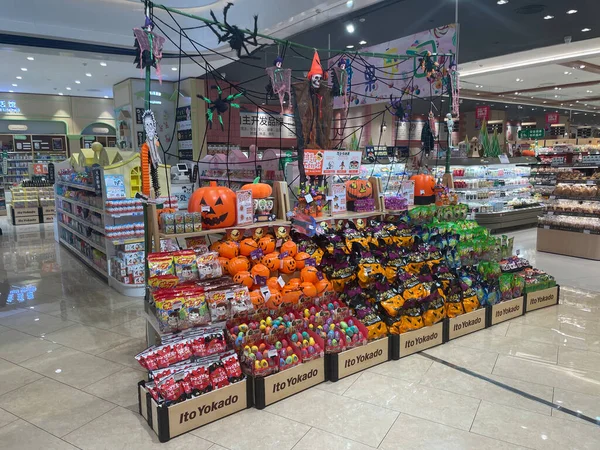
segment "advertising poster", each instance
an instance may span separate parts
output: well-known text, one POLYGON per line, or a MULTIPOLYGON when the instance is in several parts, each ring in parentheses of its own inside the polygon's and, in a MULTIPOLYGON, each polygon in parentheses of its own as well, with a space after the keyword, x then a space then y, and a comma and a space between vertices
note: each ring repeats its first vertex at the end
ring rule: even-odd
POLYGON ((237 226, 252 224, 254 219, 254 208, 253 204, 252 191, 248 190, 241 190, 236 192, 237 218, 237 226))
POLYGON ((347 210, 346 205, 347 205, 346 188, 345 184, 340 183, 338 184, 333 184, 331 188, 332 197, 331 202, 331 208, 332 214, 344 213, 347 210))
POLYGON ((306 175, 358 175, 360 170, 362 151, 356 151, 320 150, 305 150, 304 155, 304 166, 306 175))

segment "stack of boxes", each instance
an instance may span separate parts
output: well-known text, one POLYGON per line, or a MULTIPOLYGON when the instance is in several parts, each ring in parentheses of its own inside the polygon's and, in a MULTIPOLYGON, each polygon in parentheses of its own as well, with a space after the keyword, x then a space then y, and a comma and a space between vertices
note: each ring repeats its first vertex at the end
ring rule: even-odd
POLYGON ((125 284, 140 285, 145 285, 144 272, 145 253, 143 242, 126 244, 117 246, 118 250, 117 255, 111 258, 111 272, 114 278, 120 282, 125 284))

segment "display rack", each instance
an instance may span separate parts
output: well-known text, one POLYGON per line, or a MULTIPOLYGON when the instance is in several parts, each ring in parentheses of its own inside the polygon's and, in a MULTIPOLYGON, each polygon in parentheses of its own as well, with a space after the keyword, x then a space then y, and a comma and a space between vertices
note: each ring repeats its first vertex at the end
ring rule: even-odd
POLYGON ((16 186, 11 189, 11 200, 9 208, 10 221, 14 226, 53 222, 55 214, 54 197, 54 191, 51 185, 47 184, 47 186, 29 187, 16 186))

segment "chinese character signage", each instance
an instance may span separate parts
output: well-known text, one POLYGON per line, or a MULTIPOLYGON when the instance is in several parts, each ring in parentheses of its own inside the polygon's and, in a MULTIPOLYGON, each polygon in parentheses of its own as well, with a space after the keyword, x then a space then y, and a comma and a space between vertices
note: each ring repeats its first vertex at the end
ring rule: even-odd
MULTIPOLYGON (((370 52, 390 55, 389 58, 369 57, 362 57, 358 58, 346 57, 346 70, 348 74, 349 93, 349 103, 351 107, 380 102, 389 103, 391 94, 395 99, 401 97, 405 94, 404 98, 439 96, 445 88, 441 80, 432 83, 428 81, 425 73, 419 66, 419 56, 428 51, 434 54, 456 54, 456 24, 450 24, 361 49, 362 52, 370 52), (391 55, 415 55, 410 60, 395 58, 391 55)), ((437 57, 433 56, 434 61, 448 68, 448 56, 437 57)), ((344 102, 343 97, 335 97, 334 102, 334 108, 344 108, 344 102)), ((330 58, 330 64, 338 64, 338 58, 330 58)))
POLYGON ((546 116, 546 124, 558 124, 559 122, 559 114, 557 113, 547 113, 546 116))
POLYGON ((304 166, 306 175, 310 176, 315 175, 358 175, 360 170, 361 158, 362 152, 358 151, 318 150, 304 150, 304 166))
POLYGON ((476 113, 475 117, 476 119, 481 121, 485 120, 485 121, 489 120, 490 116, 490 106, 477 106, 476 109, 476 113))
POLYGON ((19 114, 20 110, 17 106, 15 101, 9 100, 0 100, 0 113, 6 113, 19 114))
POLYGON ((270 138, 296 138, 294 119, 293 115, 280 115, 277 113, 268 113, 264 111, 254 112, 244 112, 243 110, 240 114, 240 137, 247 137, 270 138))
POLYGON ((518 137, 521 139, 540 139, 544 137, 545 133, 543 129, 525 129, 523 130, 519 130, 518 133, 518 137))

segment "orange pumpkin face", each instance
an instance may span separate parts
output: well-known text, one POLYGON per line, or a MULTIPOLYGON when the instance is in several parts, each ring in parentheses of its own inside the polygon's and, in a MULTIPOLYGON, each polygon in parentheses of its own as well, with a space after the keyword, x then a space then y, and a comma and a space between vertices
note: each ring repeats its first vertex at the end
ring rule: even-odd
POLYGON ((372 196, 372 186, 370 181, 362 179, 352 179, 345 182, 346 187, 347 195, 348 200, 353 201, 359 199, 367 198, 372 196))
POLYGON ((222 243, 219 247, 219 255, 226 258, 231 259, 237 257, 239 254, 239 249, 238 244, 232 241, 227 241, 222 243))
POLYGON ((298 288, 299 285, 300 287, 301 281, 299 278, 295 277, 290 279, 289 279, 287 283, 285 284, 284 289, 285 287, 292 288, 298 288))
POLYGON ((424 196, 428 197, 434 195, 435 180, 434 180, 433 176, 426 174, 418 174, 413 176, 409 179, 414 180, 414 193, 415 197, 420 197, 424 196))
POLYGON ((210 229, 229 227, 235 225, 236 215, 236 195, 231 189, 221 186, 217 186, 217 182, 211 181, 210 186, 197 189, 190 198, 188 205, 188 212, 198 212, 202 214, 202 222, 203 228, 210 229), (206 207, 207 211, 203 211, 203 207, 206 207))
POLYGON ((268 301, 266 302, 266 306, 270 309, 277 309, 281 304, 283 300, 282 294, 278 291, 271 291, 271 294, 268 301))
POLYGON ((328 280, 324 278, 324 279, 318 281, 314 284, 318 295, 321 295, 325 293, 333 290, 333 288, 331 284, 328 280))
POLYGON ((253 277, 251 273, 247 271, 241 271, 237 273, 236 273, 232 280, 236 283, 241 284, 249 288, 252 286, 253 282, 253 277))
POLYGON ((313 283, 304 282, 300 284, 300 287, 304 295, 308 297, 316 297, 317 295, 317 289, 313 283))
POLYGON ((283 303, 290 304, 297 304, 299 300, 302 295, 302 291, 299 286, 297 287, 292 287, 284 288, 281 292, 283 303))
POLYGON ((246 184, 241 187, 241 190, 251 190, 253 199, 260 199, 265 198, 271 196, 272 192, 272 187, 265 183, 260 183, 257 181, 250 184, 246 184))
POLYGON ((273 236, 268 235, 261 238, 258 242, 258 246, 262 249, 264 255, 272 252, 275 251, 276 245, 276 244, 275 240, 273 236))
POLYGON ((258 249, 258 244, 251 238, 245 238, 247 239, 243 239, 240 243, 239 250, 241 255, 246 256, 250 256, 250 254, 254 251, 258 249))
POLYGON ((270 290, 272 292, 281 290, 281 287, 278 281, 277 277, 270 277, 269 279, 268 277, 266 284, 267 286, 270 290))
POLYGON ((210 245, 210 250, 213 251, 219 252, 219 248, 223 243, 224 242, 220 240, 215 242, 210 245))
POLYGON ((261 263, 267 267, 271 272, 277 271, 279 269, 280 265, 279 253, 277 252, 273 252, 266 255, 264 255, 261 259, 261 263))
POLYGON ((310 258, 309 254, 305 252, 298 252, 295 257, 297 270, 302 270, 305 266, 305 261, 310 258))
POLYGON ((296 271, 296 262, 292 256, 285 256, 281 261, 281 265, 279 269, 279 271, 285 274, 290 274, 296 271))
POLYGON ((220 263, 224 273, 228 273, 228 267, 230 259, 223 257, 218 257, 219 263, 220 263))
POLYGON ((297 245, 293 241, 289 240, 282 244, 282 245, 280 249, 281 253, 283 253, 287 252, 289 256, 294 257, 295 257, 298 251, 297 250, 297 245))
POLYGON ((260 308, 264 306, 265 302, 264 298, 260 290, 253 290, 255 291, 250 291, 250 298, 252 303, 255 308, 256 309, 260 308))
POLYGON ((315 284, 319 281, 319 279, 317 275, 318 271, 316 267, 312 266, 308 266, 301 270, 300 275, 302 282, 307 282, 315 284))
POLYGON ((259 263, 252 267, 251 271, 252 277, 260 276, 261 277, 265 278, 269 278, 270 274, 270 270, 264 265, 259 263))
POLYGON ((242 256, 238 256, 230 260, 228 266, 228 270, 230 275, 235 276, 238 272, 243 271, 250 271, 250 263, 246 257, 242 256))

